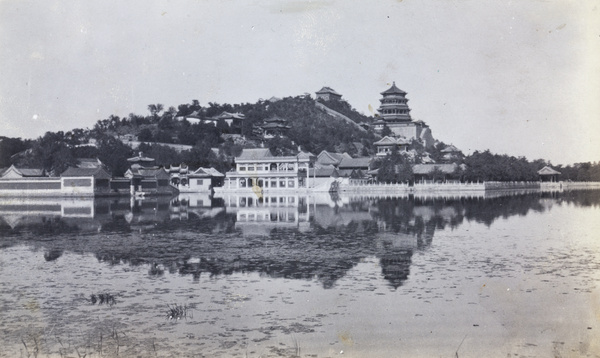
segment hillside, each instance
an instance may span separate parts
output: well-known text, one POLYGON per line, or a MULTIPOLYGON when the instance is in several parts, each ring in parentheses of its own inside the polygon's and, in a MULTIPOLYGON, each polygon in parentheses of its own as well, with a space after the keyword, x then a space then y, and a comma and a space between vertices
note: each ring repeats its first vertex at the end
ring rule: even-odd
POLYGON ((374 154, 373 142, 379 137, 354 123, 357 119, 366 124, 373 119, 356 113, 351 122, 342 115, 329 114, 327 110, 318 108, 316 101, 309 96, 296 96, 274 101, 259 101, 255 103, 231 104, 220 104, 209 102, 207 106, 201 106, 198 101, 165 109, 161 103, 148 105, 149 115, 131 114, 123 119, 113 115, 96 123, 92 129, 76 129, 66 132, 49 132, 36 140, 13 144, 7 138, 4 142, 15 148, 3 152, 12 154, 28 150, 27 154, 1 160, 5 166, 14 162, 25 167, 41 167, 52 173, 60 173, 69 166, 76 165, 78 158, 97 157, 104 162, 115 175, 122 175, 127 167, 126 158, 135 152, 128 144, 136 142, 146 142, 137 148, 156 158, 158 165, 168 165, 184 162, 193 167, 204 166, 213 166, 222 171, 228 170, 235 155, 244 147, 267 146, 279 154, 294 154, 300 148, 316 154, 323 150, 346 152, 354 156, 374 154), (266 139, 262 138, 261 129, 265 120, 274 116, 285 119, 290 128, 285 136, 266 139), (223 119, 215 122, 214 118, 223 112, 243 114, 244 120, 228 124, 223 119), (176 144, 169 147, 160 144, 176 144))

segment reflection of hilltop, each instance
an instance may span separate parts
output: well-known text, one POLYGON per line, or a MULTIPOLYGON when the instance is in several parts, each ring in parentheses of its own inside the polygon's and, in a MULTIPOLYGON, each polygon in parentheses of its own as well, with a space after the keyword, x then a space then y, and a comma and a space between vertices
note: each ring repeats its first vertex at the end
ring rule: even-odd
POLYGON ((600 192, 585 191, 487 198, 475 197, 435 197, 359 198, 321 196, 273 195, 260 198, 240 195, 215 199, 199 195, 183 195, 172 199, 158 197, 150 200, 129 200, 109 199, 80 201, 66 200, 53 202, 47 199, 0 202, 0 231, 5 246, 17 244, 22 240, 43 250, 46 261, 60 260, 63 251, 91 252, 101 261, 111 264, 150 265, 149 275, 159 275, 166 270, 197 278, 203 275, 227 275, 237 272, 257 272, 268 276, 295 279, 317 279, 326 287, 331 287, 351 269, 367 257, 379 258, 383 276, 393 288, 400 287, 409 276, 413 253, 428 248, 432 243, 435 231, 459 226, 466 220, 492 225, 497 218, 528 214, 529 210, 538 211, 550 210, 553 205, 600 205, 600 192))

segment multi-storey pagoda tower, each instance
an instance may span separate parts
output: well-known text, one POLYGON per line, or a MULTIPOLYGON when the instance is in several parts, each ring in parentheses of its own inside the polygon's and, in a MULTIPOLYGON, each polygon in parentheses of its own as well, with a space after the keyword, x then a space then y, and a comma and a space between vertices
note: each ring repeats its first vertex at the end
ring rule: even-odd
POLYGON ((432 146, 434 142, 431 132, 427 124, 420 120, 415 121, 411 118, 410 109, 407 103, 406 92, 396 87, 395 82, 390 88, 381 93, 382 97, 380 100, 381 104, 378 110, 380 118, 373 123, 375 131, 382 132, 385 127, 390 129, 393 137, 406 139, 402 142, 413 140, 421 140, 426 147, 432 146))
POLYGON ((378 110, 382 119, 387 122, 411 122, 410 109, 407 103, 406 92, 396 87, 395 83, 387 90, 381 93, 382 97, 380 100, 381 104, 378 110))

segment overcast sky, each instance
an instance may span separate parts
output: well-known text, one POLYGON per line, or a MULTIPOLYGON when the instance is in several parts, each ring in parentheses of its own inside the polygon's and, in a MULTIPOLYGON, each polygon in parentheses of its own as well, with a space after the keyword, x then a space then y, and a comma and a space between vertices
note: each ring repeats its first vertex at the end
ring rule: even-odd
POLYGON ((333 88, 359 111, 370 115, 379 106, 380 93, 393 83, 408 93, 412 116, 429 124, 435 138, 454 144, 466 153, 488 149, 497 153, 547 159, 558 165, 600 160, 600 1, 468 0, 419 1, 414 0, 342 1, 65 1, 0 0, 0 135, 33 138, 50 131, 92 127, 96 121, 112 115, 148 114, 147 104, 160 103, 167 108, 198 99, 203 106, 209 102, 236 103, 315 92, 325 85, 333 88))

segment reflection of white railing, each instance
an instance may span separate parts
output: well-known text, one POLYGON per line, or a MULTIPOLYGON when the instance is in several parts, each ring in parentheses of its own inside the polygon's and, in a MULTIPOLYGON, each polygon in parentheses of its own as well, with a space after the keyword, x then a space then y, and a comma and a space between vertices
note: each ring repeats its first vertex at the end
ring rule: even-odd
POLYGON ((360 184, 344 184, 340 185, 340 190, 344 192, 364 193, 377 192, 406 192, 429 191, 435 191, 439 190, 448 191, 454 190, 458 191, 473 190, 485 190, 485 184, 481 182, 467 182, 463 183, 454 181, 436 183, 432 182, 424 182, 416 183, 412 186, 406 183, 382 183, 360 184))
POLYGON ((69 217, 80 217, 91 218, 95 216, 94 203, 94 199, 90 197, 28 197, 24 196, 17 198, 4 198, 0 197, 0 215, 5 215, 20 216, 24 217, 29 216, 46 216, 69 217))
POLYGON ((577 182, 561 181, 559 182, 541 182, 540 187, 542 191, 554 191, 582 189, 600 189, 600 182, 577 182))

